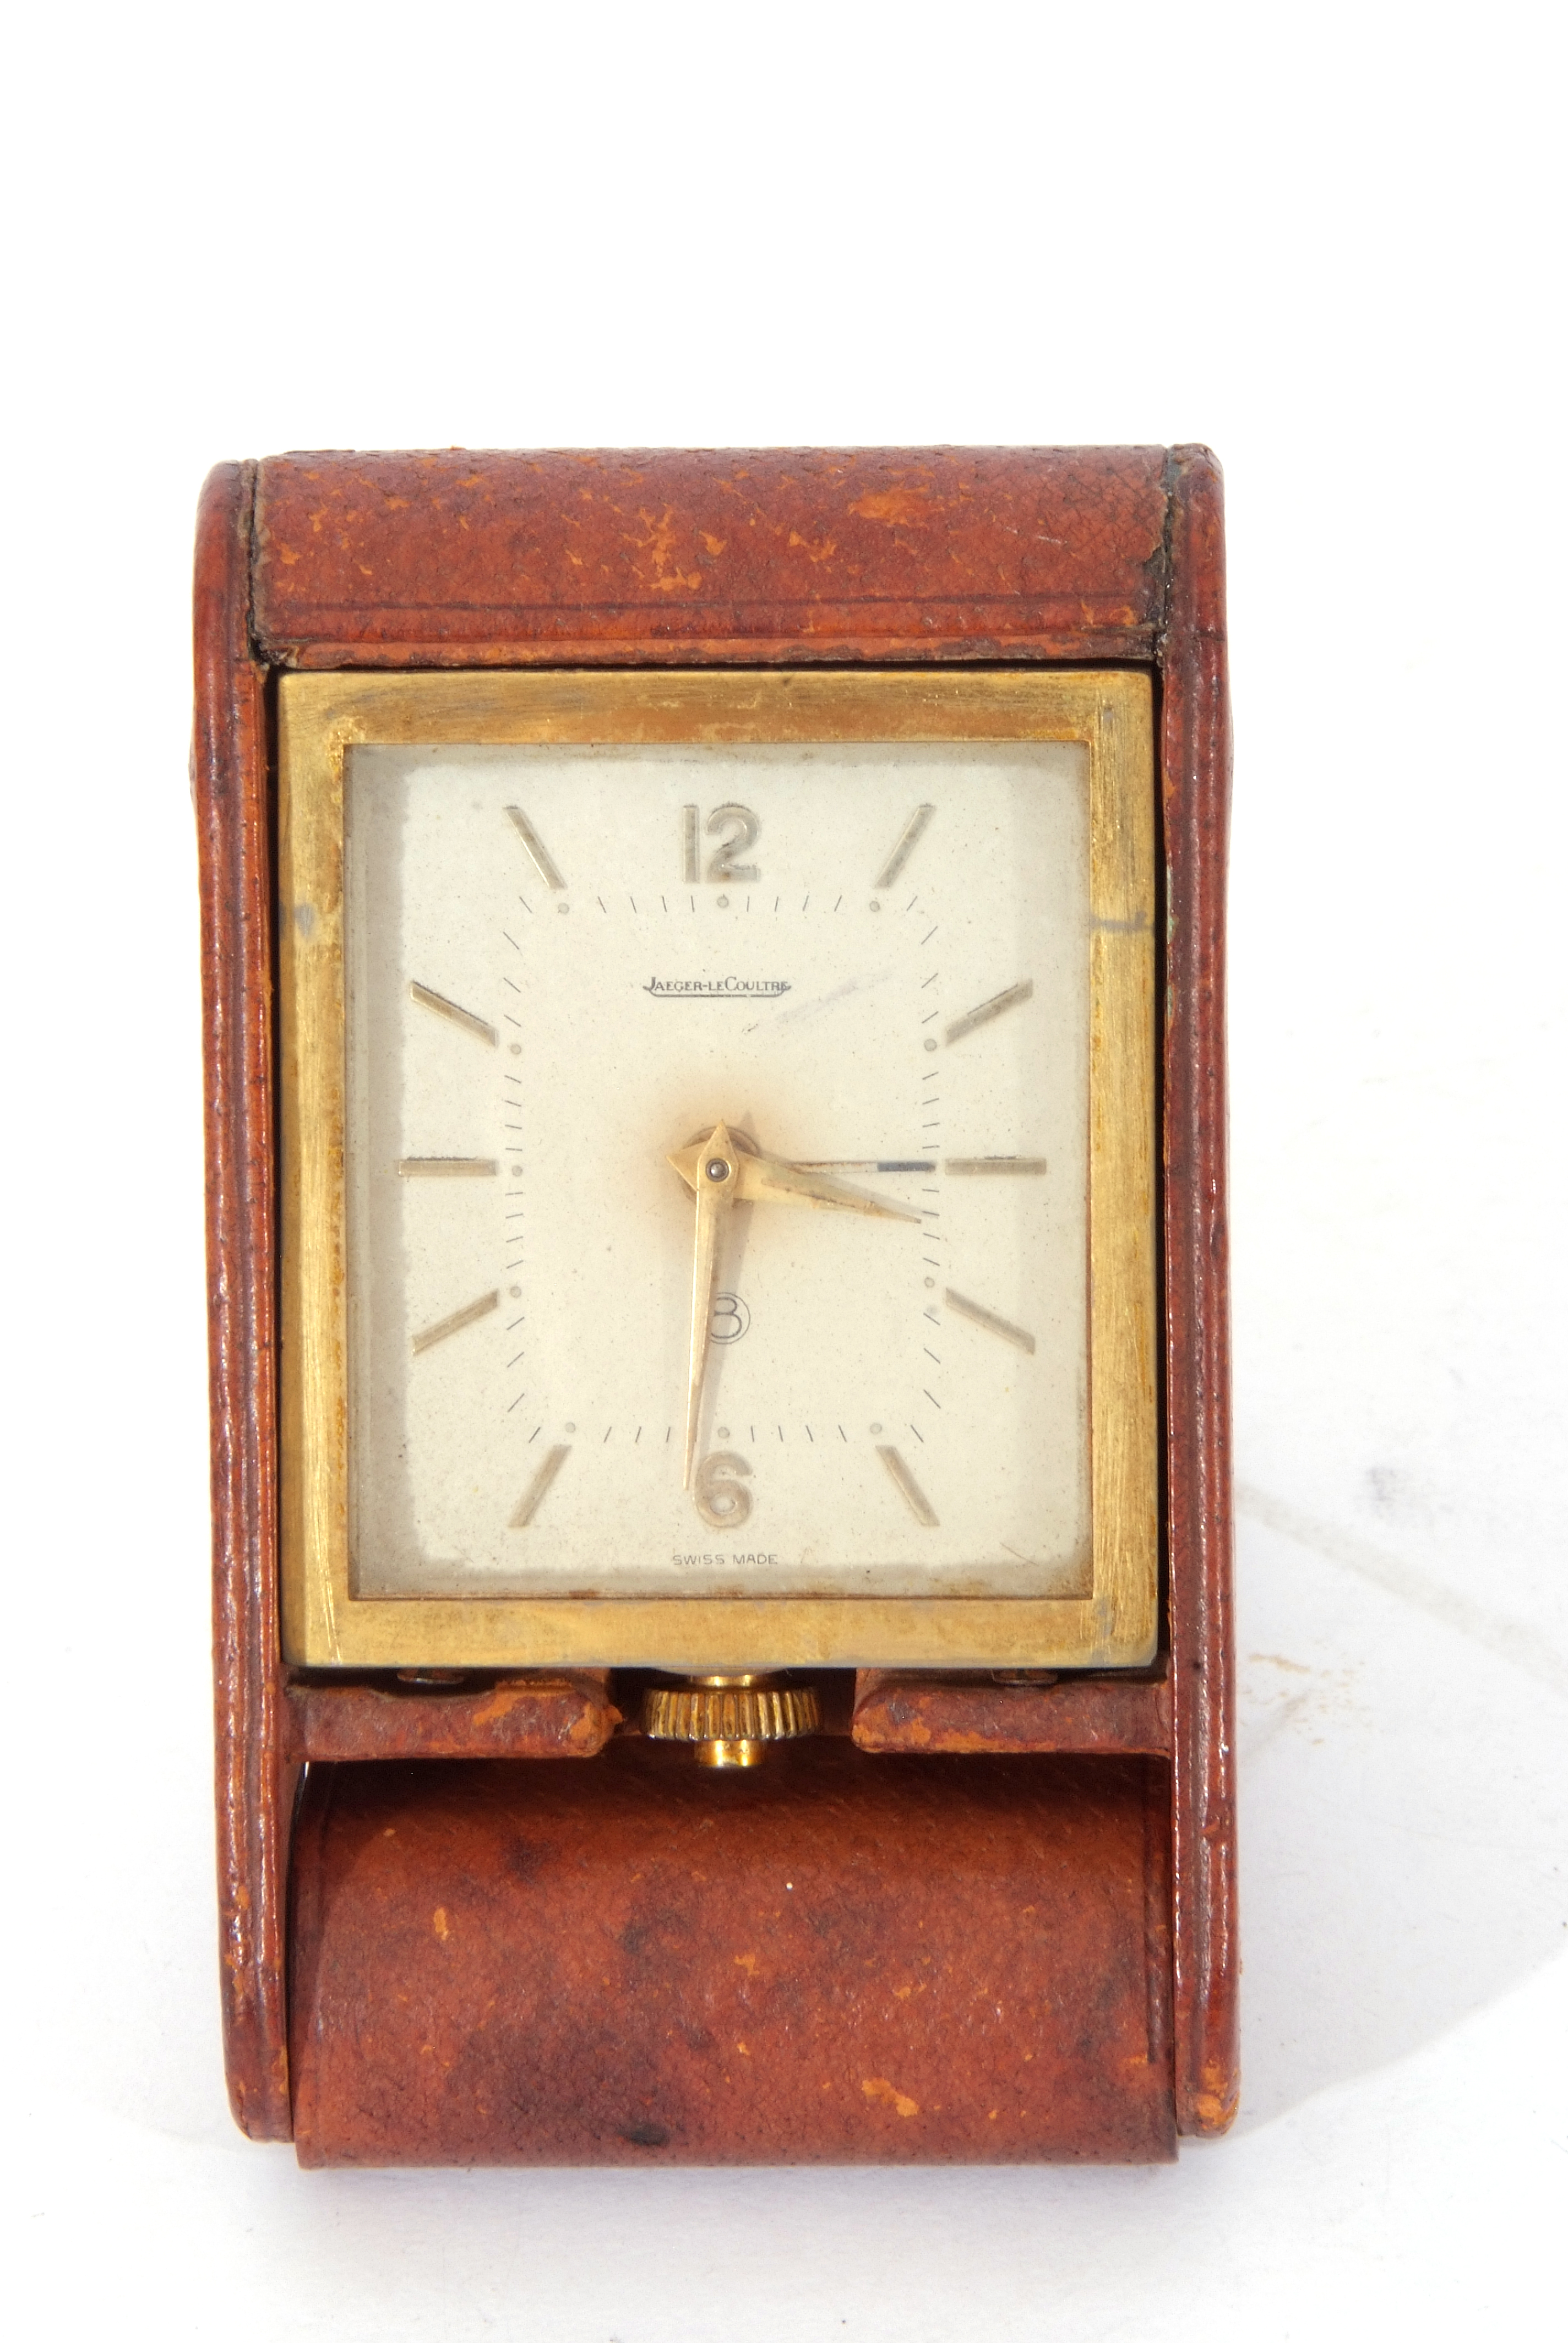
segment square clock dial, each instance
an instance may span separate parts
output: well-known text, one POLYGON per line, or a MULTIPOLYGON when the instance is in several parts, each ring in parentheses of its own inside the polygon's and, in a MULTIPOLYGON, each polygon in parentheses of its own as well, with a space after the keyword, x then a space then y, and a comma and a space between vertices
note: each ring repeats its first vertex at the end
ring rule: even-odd
POLYGON ((285 1404, 294 1464, 286 1503, 286 1601, 294 1655, 321 1662, 503 1659, 729 1665, 807 1659, 1125 1663, 1150 1655, 1154 1596, 1152 784, 1146 684, 1128 677, 616 677, 287 678, 284 682, 285 1404))

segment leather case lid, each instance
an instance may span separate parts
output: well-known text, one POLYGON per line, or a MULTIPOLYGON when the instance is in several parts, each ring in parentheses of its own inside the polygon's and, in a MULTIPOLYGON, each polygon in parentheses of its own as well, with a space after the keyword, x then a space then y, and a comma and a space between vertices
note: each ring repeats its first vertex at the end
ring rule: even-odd
POLYGON ((679 661, 966 658, 1151 659, 1164 598, 1169 460, 1163 448, 337 454, 268 458, 257 477, 254 627, 267 659, 309 667, 679 661))
POLYGON ((622 1738, 592 1765, 422 1764, 313 1767, 295 1838, 292 2055, 297 2153, 306 2165, 1151 2161, 1175 2153, 1169 2015, 1168 1770, 1155 1759, 868 1757, 839 1738, 799 1745, 756 1773, 715 1776, 681 1751, 622 1738))

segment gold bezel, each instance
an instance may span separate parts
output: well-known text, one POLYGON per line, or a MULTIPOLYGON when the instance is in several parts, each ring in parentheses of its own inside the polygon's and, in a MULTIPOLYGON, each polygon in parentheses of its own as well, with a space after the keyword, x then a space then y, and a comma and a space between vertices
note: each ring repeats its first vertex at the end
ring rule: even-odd
POLYGON ((1158 1468, 1154 944, 1155 842, 1151 687, 1146 676, 1130 673, 926 670, 855 672, 668 670, 286 674, 279 683, 278 929, 282 1235, 281 1513, 284 1651, 290 1663, 316 1667, 641 1665, 687 1671, 810 1665, 1110 1667, 1147 1665, 1156 1653, 1158 1623, 1158 1468), (941 742, 1073 739, 1089 747, 1091 799, 1090 1383, 1092 1592, 1085 1597, 355 1598, 349 1581, 343 867, 345 750, 354 744, 941 742))

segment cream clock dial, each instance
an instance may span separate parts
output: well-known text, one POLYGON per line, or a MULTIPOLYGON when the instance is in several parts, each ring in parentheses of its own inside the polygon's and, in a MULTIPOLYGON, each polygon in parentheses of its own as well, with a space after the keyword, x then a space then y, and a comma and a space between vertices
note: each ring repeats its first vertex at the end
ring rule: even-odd
POLYGON ((742 1666, 815 1660, 1118 1664, 1152 1649, 1157 1584, 1153 1253, 1153 809, 1148 686, 1124 676, 622 676, 288 677, 280 690, 285 1623, 291 1655, 327 1664, 554 1660, 742 1666))
POLYGON ((1087 1246, 1088 756, 1076 745, 351 749, 345 776, 351 1553, 362 1594, 666 1594, 729 1583, 800 1594, 1083 1594, 1089 1573, 1087 1246))

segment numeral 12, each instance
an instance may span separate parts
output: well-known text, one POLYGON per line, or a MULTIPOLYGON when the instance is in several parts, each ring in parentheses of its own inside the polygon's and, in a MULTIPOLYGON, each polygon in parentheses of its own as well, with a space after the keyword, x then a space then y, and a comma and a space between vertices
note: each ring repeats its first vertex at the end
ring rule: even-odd
MULTIPOLYGON (((734 803, 719 806, 709 814, 705 826, 708 835, 719 840, 717 851, 710 858, 706 875, 709 883, 754 883, 760 879, 759 866, 736 860, 754 845, 761 829, 758 816, 748 808, 734 803)), ((700 808, 689 804, 682 809, 683 872, 685 883, 696 886, 701 880, 699 848, 700 808)))

